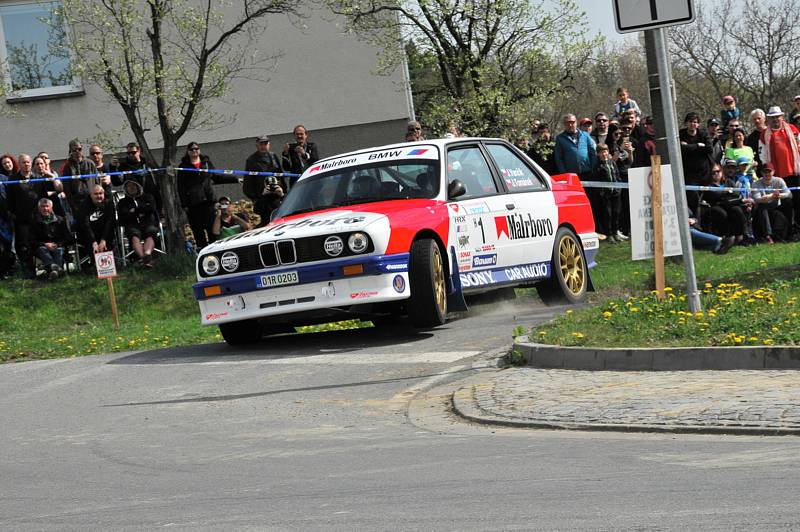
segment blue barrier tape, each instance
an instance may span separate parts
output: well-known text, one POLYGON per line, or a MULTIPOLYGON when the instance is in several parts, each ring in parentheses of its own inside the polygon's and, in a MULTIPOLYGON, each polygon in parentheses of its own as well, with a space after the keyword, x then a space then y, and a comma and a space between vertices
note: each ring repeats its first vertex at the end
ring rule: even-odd
POLYGON ((234 170, 205 169, 203 168, 181 168, 179 167, 174 169, 177 171, 187 171, 207 173, 213 173, 229 175, 256 176, 292 177, 300 177, 301 174, 291 173, 265 172, 246 171, 234 170))
MULTIPOLYGON (((685 190, 700 191, 714 191, 737 192, 752 192, 755 190, 765 191, 780 190, 785 190, 781 188, 779 189, 761 189, 747 188, 725 187, 716 187, 693 185, 685 185, 685 190)), ((629 189, 629 183, 625 182, 603 182, 585 181, 581 184, 586 188, 592 188, 629 189)), ((794 187, 786 187, 790 190, 800 190, 800 186, 796 186, 794 187)))
POLYGON ((28 183, 46 182, 74 180, 86 179, 98 177, 122 175, 127 175, 164 170, 164 169, 148 169, 112 172, 70 176, 60 176, 56 178, 50 178, 40 177, 23 180, 12 180, 0 182, 5 185, 13 184, 28 183))

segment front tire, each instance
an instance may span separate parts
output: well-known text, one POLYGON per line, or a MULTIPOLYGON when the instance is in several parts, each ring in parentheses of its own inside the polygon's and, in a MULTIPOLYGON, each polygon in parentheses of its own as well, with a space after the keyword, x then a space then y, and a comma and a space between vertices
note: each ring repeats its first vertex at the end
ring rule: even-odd
POLYGON ((409 277, 411 293, 408 308, 408 315, 413 325, 417 327, 435 327, 445 323, 447 311, 447 300, 444 263, 439 247, 433 239, 419 239, 412 244, 409 262, 409 277))
POLYGON ((575 304, 585 301, 588 284, 588 272, 582 245, 580 240, 573 231, 565 227, 560 227, 556 234, 551 263, 552 271, 550 279, 537 285, 537 290, 542 301, 547 305, 558 304, 575 304))
POLYGON ((252 344, 260 341, 263 335, 263 328, 261 324, 258 320, 252 319, 250 320, 245 320, 220 324, 219 329, 222 336, 226 343, 233 346, 252 344))

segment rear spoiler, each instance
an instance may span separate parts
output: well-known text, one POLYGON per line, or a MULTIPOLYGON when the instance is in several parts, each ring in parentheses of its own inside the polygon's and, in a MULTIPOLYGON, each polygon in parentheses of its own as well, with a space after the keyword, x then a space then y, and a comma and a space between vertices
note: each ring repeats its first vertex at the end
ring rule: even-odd
POLYGON ((577 174, 573 173, 564 173, 550 176, 553 190, 568 190, 585 191, 577 174))

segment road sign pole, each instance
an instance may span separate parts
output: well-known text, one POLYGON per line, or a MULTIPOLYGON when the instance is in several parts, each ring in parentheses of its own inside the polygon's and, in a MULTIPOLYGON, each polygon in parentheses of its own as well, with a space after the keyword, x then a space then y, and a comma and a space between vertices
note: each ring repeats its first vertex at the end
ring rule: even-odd
POLYGON ((691 236, 688 221, 689 216, 687 206, 684 180, 675 108, 670 87, 670 82, 672 78, 664 28, 657 28, 652 31, 659 75, 659 80, 664 119, 664 129, 667 140, 667 144, 673 179, 673 185, 680 228, 681 244, 687 287, 687 300, 690 312, 694 313, 702 310, 697 285, 691 242, 691 236))

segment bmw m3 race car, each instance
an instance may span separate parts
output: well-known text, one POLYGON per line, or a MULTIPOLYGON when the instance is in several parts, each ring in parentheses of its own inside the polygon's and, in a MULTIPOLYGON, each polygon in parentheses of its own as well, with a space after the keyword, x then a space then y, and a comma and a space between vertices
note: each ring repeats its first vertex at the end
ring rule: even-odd
POLYGON ((264 335, 290 331, 296 326, 362 317, 378 319, 406 314, 416 327, 433 327, 444 324, 448 310, 466 310, 465 295, 506 287, 535 285, 545 303, 583 301, 591 285, 588 268, 592 266, 599 244, 589 203, 577 175, 569 174, 551 177, 510 143, 500 139, 458 138, 399 144, 362 150, 320 160, 299 178, 269 225, 218 241, 203 249, 196 260, 198 281, 193 287, 204 325, 218 325, 225 341, 232 345, 257 341, 264 335))

